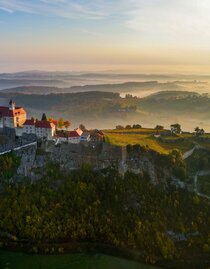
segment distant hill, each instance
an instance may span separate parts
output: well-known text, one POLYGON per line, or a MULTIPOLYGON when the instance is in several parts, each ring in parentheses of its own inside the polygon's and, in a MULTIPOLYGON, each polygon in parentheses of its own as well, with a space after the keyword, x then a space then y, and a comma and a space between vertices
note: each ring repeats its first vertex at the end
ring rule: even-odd
POLYGON ((107 92, 128 93, 132 93, 134 92, 138 94, 138 92, 146 91, 150 91, 171 90, 169 91, 176 90, 184 90, 185 88, 172 82, 162 83, 157 82, 159 81, 147 81, 145 82, 129 82, 117 84, 110 84, 90 85, 78 86, 74 86, 67 88, 54 87, 44 86, 32 86, 34 85, 28 86, 24 86, 7 89, 6 89, 0 92, 5 93, 12 93, 19 92, 27 94, 37 94, 58 93, 68 93, 79 92, 96 91, 107 92))
POLYGON ((210 99, 208 94, 199 94, 195 92, 177 91, 170 91, 166 92, 160 92, 141 99, 140 104, 141 109, 154 113, 168 113, 176 113, 176 115, 186 113, 190 113, 190 115, 194 115, 196 117, 204 117, 208 115, 210 118, 210 99))
POLYGON ((125 80, 151 81, 155 80, 162 81, 170 81, 181 80, 179 81, 190 80, 210 80, 210 76, 208 75, 185 74, 156 74, 134 73, 118 72, 114 71, 92 72, 79 72, 57 71, 50 71, 30 70, 32 71, 27 71, 12 73, 0 73, 0 78, 13 79, 21 78, 28 79, 51 79, 71 80, 72 79, 95 79, 93 80, 102 79, 107 79, 122 80, 127 79, 125 80))
POLYGON ((191 97, 197 96, 198 98, 200 95, 200 94, 195 92, 183 91, 161 91, 163 92, 158 92, 150 95, 144 98, 144 102, 146 99, 147 101, 150 100, 156 101, 161 100, 170 100, 177 99, 175 100, 182 98, 180 99, 191 97))
POLYGON ((0 78, 0 90, 7 89, 5 88, 10 88, 20 86, 24 88, 24 86, 28 86, 29 87, 34 85, 41 86, 56 86, 54 85, 60 86, 64 86, 65 84, 65 82, 60 80, 51 80, 33 79, 10 79, 0 78))
POLYGON ((168 127, 173 123, 179 122, 187 130, 191 130, 198 126, 210 131, 210 99, 208 94, 199 94, 195 92, 179 91, 164 91, 141 98, 127 96, 127 98, 122 98, 119 92, 87 91, 88 92, 68 93, 46 94, 26 94, 18 92, 14 93, 4 93, 0 92, 0 98, 2 105, 6 102, 2 100, 12 98, 16 101, 17 105, 23 106, 27 109, 29 116, 41 117, 42 113, 46 112, 48 116, 61 117, 67 118, 73 122, 73 126, 83 123, 92 128, 112 128, 119 124, 124 125, 138 123, 146 127, 156 126, 158 124, 168 127))
POLYGON ((157 82, 159 81, 147 81, 145 82, 128 82, 120 84, 114 84, 94 85, 86 85, 82 87, 81 86, 71 87, 72 92, 73 91, 90 91, 94 90, 101 91, 110 91, 122 93, 126 93, 139 91, 156 90, 167 90, 165 89, 172 90, 178 90, 182 89, 182 87, 172 82, 162 83, 157 82))
POLYGON ((210 76, 173 74, 155 74, 121 73, 117 73, 112 71, 102 72, 92 72, 88 73, 80 72, 57 72, 35 71, 27 71, 29 72, 7 73, 0 74, 0 90, 15 88, 11 91, 19 91, 27 93, 36 93, 40 94, 53 93, 62 93, 88 91, 105 91, 125 93, 132 93, 139 96, 142 91, 152 93, 163 90, 182 90, 204 92, 210 91, 210 87, 208 83, 210 80, 210 76), (46 90, 42 88, 46 86, 46 90))

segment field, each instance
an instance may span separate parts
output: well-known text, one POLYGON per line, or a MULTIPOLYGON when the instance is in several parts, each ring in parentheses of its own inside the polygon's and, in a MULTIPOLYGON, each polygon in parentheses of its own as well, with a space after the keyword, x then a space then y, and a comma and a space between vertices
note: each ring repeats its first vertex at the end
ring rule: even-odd
POLYGON ((199 175, 197 184, 199 192, 206 195, 210 196, 210 175, 206 175, 208 176, 200 176, 199 175))
POLYGON ((134 129, 112 130, 104 130, 105 135, 106 137, 106 141, 112 145, 125 146, 129 144, 133 145, 136 144, 147 147, 163 154, 168 154, 171 150, 175 149, 179 149, 183 153, 193 148, 195 144, 194 137, 190 134, 170 135, 169 132, 164 130, 160 132, 161 136, 160 138, 155 138, 156 131, 153 129, 147 129, 143 128, 141 129, 134 129), (168 132, 168 135, 163 134, 166 132, 168 132))
POLYGON ((122 259, 104 255, 101 254, 93 255, 73 254, 69 255, 55 255, 49 256, 33 255, 29 255, 21 253, 17 253, 5 251, 0 251, 0 269, 61 269, 158 269, 157 267, 147 266, 149 265, 144 265, 134 262, 122 259))

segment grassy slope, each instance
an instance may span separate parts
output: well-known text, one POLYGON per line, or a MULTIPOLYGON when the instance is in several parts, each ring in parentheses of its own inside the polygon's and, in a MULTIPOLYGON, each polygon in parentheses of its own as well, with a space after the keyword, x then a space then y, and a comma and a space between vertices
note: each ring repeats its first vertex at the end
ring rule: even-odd
POLYGON ((161 139, 156 139, 153 135, 157 132, 153 129, 149 129, 141 128, 143 129, 113 130, 104 130, 106 137, 106 141, 114 145, 125 146, 129 144, 133 145, 135 144, 139 144, 142 146, 148 146, 149 148, 159 152, 163 154, 168 154, 171 150, 176 149, 174 148, 181 150, 184 154, 184 152, 193 148, 194 144, 194 138, 193 136, 188 134, 184 134, 176 136, 162 136, 161 139))
POLYGON ((38 255, 29 255, 21 253, 17 253, 5 251, 0 251, 0 268, 3 269, 37 269, 157 269, 157 267, 153 267, 146 265, 142 265, 135 262, 113 257, 99 254, 97 255, 85 255, 81 254, 61 255, 44 256, 38 255))
POLYGON ((148 146, 149 148, 162 153, 165 154, 169 153, 169 151, 166 146, 165 148, 156 141, 158 140, 156 140, 151 137, 147 135, 137 134, 120 134, 114 133, 112 134, 106 134, 107 140, 110 143, 114 145, 122 146, 126 146, 128 144, 134 145, 135 144, 139 144, 142 146, 148 146))

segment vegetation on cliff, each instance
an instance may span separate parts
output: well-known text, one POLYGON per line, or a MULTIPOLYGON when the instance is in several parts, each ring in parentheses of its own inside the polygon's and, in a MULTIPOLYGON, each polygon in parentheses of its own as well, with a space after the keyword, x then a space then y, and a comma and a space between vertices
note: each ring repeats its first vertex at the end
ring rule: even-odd
MULTIPOLYGON (((19 243, 30 242, 31 250, 35 252, 39 251, 39 245, 56 242, 61 244, 65 242, 80 242, 105 243, 119 248, 123 247, 139 251, 147 262, 155 262, 161 259, 173 259, 187 255, 192 252, 201 253, 209 247, 210 208, 206 201, 193 194, 183 190, 177 190, 169 185, 159 186, 154 186, 146 173, 142 175, 135 175, 127 172, 124 177, 120 176, 117 171, 111 168, 96 172, 86 166, 79 170, 69 173, 64 173, 57 165, 49 164, 42 179, 32 184, 28 181, 18 184, 6 184, 0 195, 0 231, 4 234, 11 234, 10 238, 19 243), (184 239, 181 245, 169 235, 171 230, 176 234, 181 234, 184 239)), ((49 254, 52 250, 47 247, 44 251, 49 254)), ((7 242, 2 238, 2 246, 7 242)))
POLYGON ((0 181, 5 181, 11 178, 15 173, 20 164, 20 158, 15 155, 16 154, 11 153, 6 155, 0 156, 0 181))

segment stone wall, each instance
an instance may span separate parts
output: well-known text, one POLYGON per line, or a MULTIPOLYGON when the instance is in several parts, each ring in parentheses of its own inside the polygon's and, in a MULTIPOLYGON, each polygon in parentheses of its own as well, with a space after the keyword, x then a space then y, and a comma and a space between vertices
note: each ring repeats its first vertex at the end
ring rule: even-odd
POLYGON ((83 164, 88 164, 94 169, 98 170, 113 166, 117 168, 122 175, 128 171, 130 171, 137 174, 146 172, 151 178, 153 183, 157 183, 166 179, 170 175, 165 171, 161 170, 156 161, 159 157, 158 155, 152 152, 141 152, 137 154, 128 154, 126 147, 122 147, 112 146, 105 143, 89 143, 71 144, 65 143, 56 145, 51 141, 46 141, 39 144, 38 149, 34 146, 18 151, 18 154, 21 158, 21 165, 18 170, 18 174, 31 177, 32 180, 40 178, 43 171, 43 167, 49 162, 58 163, 64 171, 68 171, 81 168, 83 164))
POLYGON ((111 165, 118 167, 122 159, 122 147, 115 147, 108 145, 104 143, 89 143, 71 144, 65 143, 55 146, 53 142, 47 141, 41 145, 40 150, 42 150, 42 154, 37 154, 37 159, 36 167, 43 166, 43 162, 46 162, 46 160, 58 163, 65 169, 76 169, 80 168, 84 164, 88 164, 96 169, 102 169, 107 167, 111 165))

